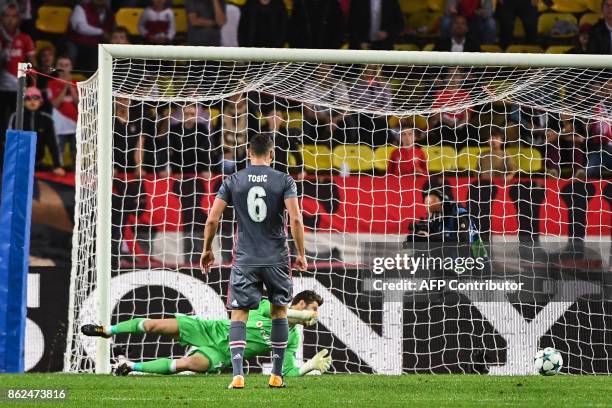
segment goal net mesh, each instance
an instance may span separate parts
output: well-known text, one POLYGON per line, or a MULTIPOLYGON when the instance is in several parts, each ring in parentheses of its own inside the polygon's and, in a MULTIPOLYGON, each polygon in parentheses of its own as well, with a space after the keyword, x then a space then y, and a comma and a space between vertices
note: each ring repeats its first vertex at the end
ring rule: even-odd
MULTIPOLYGON (((562 370, 571 373, 612 372, 611 304, 608 300, 612 211, 612 78, 610 70, 567 68, 476 67, 245 62, 114 58, 113 63, 113 187, 111 220, 97 220, 97 180, 98 76, 79 84, 80 99, 77 159, 77 188, 69 334, 65 369, 71 371, 93 371, 96 342, 79 334, 80 325, 97 321, 96 275, 109 274, 112 323, 136 317, 161 318, 184 312, 208 319, 227 319, 225 306, 236 225, 231 206, 223 215, 214 245, 216 265, 207 276, 198 269, 207 213, 223 178, 246 167, 248 138, 259 132, 269 132, 275 143, 274 169, 291 174, 297 182, 306 228, 307 273, 294 273, 295 292, 312 288, 325 297, 317 326, 305 328, 298 358, 310 358, 323 346, 332 349, 333 372, 392 373, 479 373, 522 374, 531 372, 536 349, 552 346, 561 351, 565 361, 562 370), (423 269, 390 282, 437 280, 462 282, 521 282, 521 290, 481 290, 475 286, 366 291, 364 251, 377 243, 399 245, 406 240, 421 253, 445 240, 424 235, 436 220, 424 206, 425 191, 442 191, 444 215, 466 212, 470 218, 470 244, 476 232, 489 266, 479 273, 465 274, 456 268, 441 275, 423 269), (96 222, 112 223, 111 271, 97 271, 96 266, 96 222)), ((125 354, 131 361, 184 356, 189 349, 175 341, 151 335, 134 334, 115 336, 111 355, 125 354)), ((269 359, 265 356, 249 361, 250 372, 269 369, 269 359)))

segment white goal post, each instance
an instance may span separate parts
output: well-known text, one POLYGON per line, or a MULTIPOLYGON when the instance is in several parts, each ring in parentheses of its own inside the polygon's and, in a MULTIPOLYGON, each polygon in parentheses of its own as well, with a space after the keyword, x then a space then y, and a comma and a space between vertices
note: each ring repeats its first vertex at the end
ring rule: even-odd
MULTIPOLYGON (((81 96, 88 86, 90 92, 97 92, 97 104, 81 100, 79 114, 79 136, 77 164, 77 204, 75 210, 75 227, 68 330, 65 369, 69 371, 95 369, 96 373, 110 373, 111 345, 107 340, 97 341, 94 364, 82 362, 78 329, 79 311, 88 300, 87 296, 94 292, 97 316, 87 316, 100 324, 110 325, 113 311, 111 287, 113 216, 113 123, 114 117, 113 98, 127 95, 129 89, 135 89, 134 100, 146 100, 146 95, 137 93, 154 85, 146 84, 145 71, 131 72, 124 77, 114 76, 114 70, 119 69, 127 73, 132 61, 148 60, 163 61, 156 65, 160 73, 164 62, 168 62, 168 75, 172 75, 173 64, 177 61, 212 61, 234 63, 287 63, 299 66, 309 64, 323 64, 353 66, 373 64, 393 67, 387 71, 390 77, 401 80, 400 67, 456 67, 476 72, 474 83, 488 83, 503 79, 504 70, 495 71, 495 67, 510 67, 508 74, 518 81, 525 80, 525 84, 533 84, 542 78, 551 79, 555 72, 538 69, 566 69, 585 70, 587 79, 597 82, 601 73, 612 68, 612 56, 592 55, 512 54, 386 51, 281 49, 137 45, 106 45, 99 45, 99 68, 95 77, 78 85, 81 96), (82 293, 78 283, 88 277, 85 269, 92 271, 96 282, 87 290, 92 293, 82 293), (86 242, 84 230, 91 220, 95 226, 95 242, 86 242), (85 251, 95 251, 95 264, 83 267, 84 257, 81 249, 86 247, 85 251), (81 216, 86 205, 93 206, 85 220, 81 216), (143 82, 133 86, 119 84, 122 80, 143 82), (95 165, 84 170, 86 160, 95 160, 95 165), (95 204, 91 196, 85 197, 86 190, 95 195, 95 204), (125 65, 115 65, 117 60, 128 61, 125 65), (85 144, 84 131, 92 140, 85 144), (491 71, 479 70, 479 66, 493 69, 491 71)), ((449 107, 426 108, 418 102, 411 104, 400 100, 403 94, 397 92, 391 97, 398 102, 391 108, 375 106, 352 107, 353 112, 403 116, 441 113, 464 107, 460 104, 449 107)), ((541 107, 545 110, 577 116, 581 108, 569 101, 559 103, 547 101, 540 106, 535 99, 526 96, 513 101, 523 105, 541 107)), ((169 96, 167 101, 207 101, 214 96, 197 94, 208 84, 198 84, 169 96)), ((258 75, 264 76, 259 67, 238 76, 246 83, 245 90, 260 91, 275 95, 274 86, 258 90, 258 75)), ((515 93, 502 87, 493 95, 479 94, 479 103, 504 100, 515 93)), ((236 92, 236 87, 220 85, 213 98, 223 99, 236 92)), ((554 89, 569 80, 561 75, 555 82, 548 82, 539 89, 554 89)), ((327 100, 316 101, 316 96, 306 102, 331 107, 327 100)), ((295 98, 298 102, 313 95, 296 91, 295 98)), ((602 119, 589 108, 584 113, 585 118, 602 119)), ((347 102, 342 99, 336 106, 340 109, 347 109, 347 102)), ((406 98, 428 98, 427 94, 411 96, 406 92, 406 98)), ((283 97, 289 98, 294 96, 289 90, 283 97)), ((580 89, 576 93, 583 94, 589 91, 580 89)), ((276 72, 282 76, 282 67, 276 72)), ((228 76, 234 75, 234 71, 228 71, 228 76)))

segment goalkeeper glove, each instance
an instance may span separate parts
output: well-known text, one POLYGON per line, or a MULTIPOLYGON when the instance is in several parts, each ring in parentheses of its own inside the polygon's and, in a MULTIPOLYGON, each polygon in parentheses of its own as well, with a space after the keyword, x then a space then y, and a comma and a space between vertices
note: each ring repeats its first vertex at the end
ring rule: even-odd
POLYGON ((329 354, 329 350, 323 349, 317 353, 314 357, 306 362, 300 369, 300 375, 304 375, 314 370, 324 373, 328 371, 331 366, 332 359, 329 354))
POLYGON ((308 326, 313 325, 317 322, 318 314, 316 311, 312 311, 308 310, 299 311, 292 309, 288 309, 287 314, 288 318, 294 320, 300 324, 306 325, 308 326))

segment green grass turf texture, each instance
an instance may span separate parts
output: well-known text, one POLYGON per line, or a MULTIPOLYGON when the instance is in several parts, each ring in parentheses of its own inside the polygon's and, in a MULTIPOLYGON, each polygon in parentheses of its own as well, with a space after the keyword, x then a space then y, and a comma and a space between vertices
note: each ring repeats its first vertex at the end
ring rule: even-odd
POLYGON ((23 375, 0 375, 0 389, 5 396, 7 388, 30 389, 68 389, 68 399, 60 402, 17 402, 0 400, 0 406, 37 407, 52 405, 60 407, 192 407, 301 407, 316 408, 339 407, 521 407, 612 407, 612 378, 605 376, 580 376, 558 375, 553 377, 533 376, 421 375, 388 376, 368 375, 326 375, 287 379, 288 389, 268 389, 266 376, 255 374, 246 377, 246 388, 242 390, 227 390, 230 375, 164 376, 143 376, 113 377, 109 375, 57 374, 27 374, 23 375))

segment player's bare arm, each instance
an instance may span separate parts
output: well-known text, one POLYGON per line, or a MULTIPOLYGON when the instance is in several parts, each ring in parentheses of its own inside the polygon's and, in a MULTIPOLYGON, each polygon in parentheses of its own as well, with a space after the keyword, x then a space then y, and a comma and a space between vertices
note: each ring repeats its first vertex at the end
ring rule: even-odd
POLYGON ((212 249, 212 243, 217 231, 221 217, 227 205, 225 201, 219 198, 216 198, 211 209, 206 222, 204 234, 204 247, 201 258, 201 262, 200 262, 203 273, 208 273, 210 267, 214 262, 214 255, 212 249))
POLYGON ((299 203, 297 197, 291 197, 284 200, 289 215, 291 231, 292 237, 293 237, 297 252, 295 263, 296 270, 305 271, 307 268, 307 263, 305 255, 304 236, 304 227, 302 215, 299 207, 299 203))

